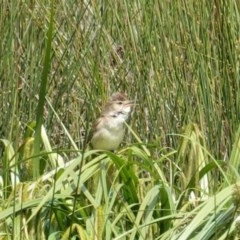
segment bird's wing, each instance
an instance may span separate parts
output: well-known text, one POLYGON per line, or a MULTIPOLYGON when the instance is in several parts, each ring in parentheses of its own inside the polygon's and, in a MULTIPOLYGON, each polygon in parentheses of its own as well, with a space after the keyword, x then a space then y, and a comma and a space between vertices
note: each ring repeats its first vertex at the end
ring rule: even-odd
POLYGON ((97 118, 99 119, 95 119, 97 120, 93 123, 91 128, 87 137, 87 143, 91 143, 90 142, 93 136, 94 131, 99 128, 100 123, 101 125, 102 117, 97 118))

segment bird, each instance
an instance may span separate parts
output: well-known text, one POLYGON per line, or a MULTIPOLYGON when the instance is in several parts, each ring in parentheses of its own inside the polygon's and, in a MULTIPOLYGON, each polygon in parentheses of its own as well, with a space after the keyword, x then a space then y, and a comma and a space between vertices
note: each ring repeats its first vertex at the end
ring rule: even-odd
POLYGON ((88 141, 93 149, 113 151, 117 149, 121 143, 124 137, 125 133, 125 123, 128 119, 131 111, 131 106, 133 105, 133 101, 128 100, 126 94, 121 93, 117 92, 112 95, 107 102, 99 118, 95 122, 92 127, 89 134, 88 141))

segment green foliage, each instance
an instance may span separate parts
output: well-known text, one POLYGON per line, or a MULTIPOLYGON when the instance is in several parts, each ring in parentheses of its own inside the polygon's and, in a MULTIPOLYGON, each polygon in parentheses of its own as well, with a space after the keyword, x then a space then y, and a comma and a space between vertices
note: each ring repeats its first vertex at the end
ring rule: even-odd
MULTIPOLYGON (((53 8, 54 7, 53 2, 55 1, 51 0, 51 6, 50 19, 49 26, 47 34, 45 59, 44 60, 41 82, 39 93, 39 97, 36 114, 36 120, 35 137, 33 146, 33 150, 35 155, 38 155, 40 151, 41 134, 41 130, 43 122, 43 118, 44 106, 47 89, 47 84, 51 63, 50 58, 51 60, 51 47, 53 31, 53 21, 54 17, 53 8)), ((37 157, 36 159, 33 159, 33 175, 34 179, 38 178, 40 174, 40 161, 37 157)))
POLYGON ((0 108, 1 112, 0 125, 0 239, 133 239, 236 239, 240 237, 239 228, 239 141, 240 137, 239 118, 239 75, 240 25, 238 1, 145 1, 88 1, 2 1, 0 8, 0 56, 0 108), (91 150, 87 148, 85 139, 92 121, 98 115, 102 105, 110 94, 116 91, 124 91, 137 102, 129 124, 125 143, 116 153, 91 150))

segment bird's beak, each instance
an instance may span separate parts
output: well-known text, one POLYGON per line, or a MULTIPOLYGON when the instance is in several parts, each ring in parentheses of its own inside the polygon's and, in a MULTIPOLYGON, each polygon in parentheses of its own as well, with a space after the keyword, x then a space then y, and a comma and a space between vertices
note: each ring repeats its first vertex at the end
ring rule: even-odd
POLYGON ((124 103, 126 104, 124 105, 133 106, 137 104, 132 100, 128 100, 124 103))

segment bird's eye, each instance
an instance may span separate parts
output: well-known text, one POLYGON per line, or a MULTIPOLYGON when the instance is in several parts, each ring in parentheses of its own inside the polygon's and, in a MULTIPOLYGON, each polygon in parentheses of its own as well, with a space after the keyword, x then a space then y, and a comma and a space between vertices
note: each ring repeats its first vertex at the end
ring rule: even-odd
POLYGON ((124 103, 121 101, 119 101, 118 104, 121 105, 124 103))
POLYGON ((117 117, 117 114, 113 114, 112 117, 115 118, 117 117))

